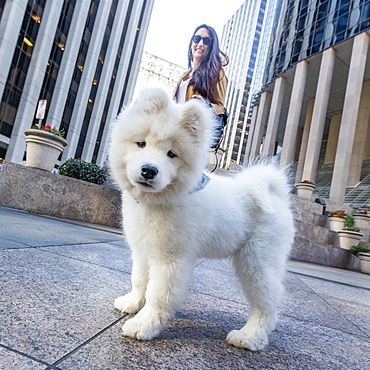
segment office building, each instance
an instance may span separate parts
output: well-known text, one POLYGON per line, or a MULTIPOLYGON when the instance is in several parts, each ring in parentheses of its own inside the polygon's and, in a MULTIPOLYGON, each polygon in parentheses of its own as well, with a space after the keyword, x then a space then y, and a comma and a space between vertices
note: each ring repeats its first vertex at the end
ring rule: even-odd
POLYGON ((79 158, 102 165, 106 159, 108 128, 122 106, 130 101, 132 97, 140 64, 141 56, 154 0, 66 0, 62 1, 32 0, 0 1, 0 157, 16 163, 21 163, 24 158, 25 148, 24 131, 35 124, 49 125, 64 130, 68 145, 63 153, 62 162, 69 158, 79 158), (34 117, 39 100, 47 100, 46 114, 41 123, 34 117))
POLYGON ((222 147, 228 149, 222 160, 223 167, 229 167, 236 163, 242 163, 247 142, 251 117, 252 95, 262 89, 264 68, 266 61, 276 5, 276 0, 258 0, 256 1, 246 1, 227 23, 224 27, 221 42, 221 49, 228 55, 230 62, 225 70, 229 80, 225 104, 229 112, 229 118, 222 147))
POLYGON ((143 54, 139 72, 134 94, 134 98, 137 97, 141 90, 148 87, 157 88, 161 88, 167 92, 172 97, 178 83, 181 78, 185 73, 187 69, 149 53, 144 51, 143 54))
POLYGON ((318 194, 328 198, 333 207, 342 205, 347 194, 357 187, 363 178, 362 170, 370 157, 369 117, 370 113, 370 74, 369 51, 370 1, 340 0, 280 0, 274 22, 270 50, 265 70, 264 85, 253 108, 251 124, 253 135, 249 135, 244 163, 258 155, 264 157, 276 155, 280 150, 281 162, 284 166, 293 163, 297 166, 296 182, 305 180, 322 183, 325 177, 327 184, 320 189, 316 189, 318 194))

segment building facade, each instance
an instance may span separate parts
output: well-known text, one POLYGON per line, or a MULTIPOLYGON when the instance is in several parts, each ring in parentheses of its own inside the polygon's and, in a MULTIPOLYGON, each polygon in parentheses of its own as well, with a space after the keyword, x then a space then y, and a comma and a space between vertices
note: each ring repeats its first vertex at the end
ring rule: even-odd
POLYGON ((222 165, 228 167, 234 162, 241 163, 246 149, 251 118, 251 106, 253 93, 262 89, 264 68, 266 63, 270 37, 272 30, 274 16, 276 9, 276 0, 258 0, 256 1, 246 1, 227 23, 224 27, 221 42, 221 49, 229 56, 230 62, 226 69, 226 73, 229 79, 229 84, 225 104, 229 112, 229 118, 222 147, 227 148, 227 152, 222 159, 222 165))
POLYGON ((346 190, 359 183, 364 161, 370 157, 370 136, 369 127, 370 105, 370 71, 369 54, 370 0, 280 0, 281 16, 275 17, 270 49, 265 71, 264 84, 254 105, 251 124, 254 132, 249 137, 244 163, 258 155, 265 157, 274 155, 281 151, 280 161, 284 165, 295 163, 297 167, 296 182, 307 180, 316 182, 319 169, 326 164, 330 170, 329 189, 328 196, 332 204, 340 206, 344 202, 346 190))
POLYGON ((21 163, 26 150, 24 131, 35 124, 49 125, 64 130, 68 145, 63 153, 62 162, 69 158, 79 158, 102 165, 106 159, 109 125, 114 119, 122 106, 130 101, 132 97, 140 64, 142 52, 154 0, 70 0, 58 1, 36 0, 2 0, 0 5, 0 157, 12 162, 21 163), (47 100, 46 114, 42 122, 36 121, 35 114, 40 99, 47 100))
POLYGON ((185 73, 187 69, 151 54, 144 51, 143 54, 134 95, 136 98, 142 89, 150 87, 161 88, 167 92, 172 97, 179 81, 185 73))

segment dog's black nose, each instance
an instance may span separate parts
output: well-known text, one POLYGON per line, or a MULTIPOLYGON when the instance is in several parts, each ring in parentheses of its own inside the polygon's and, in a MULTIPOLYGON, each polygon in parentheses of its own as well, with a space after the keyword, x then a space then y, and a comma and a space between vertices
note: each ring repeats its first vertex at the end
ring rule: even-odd
POLYGON ((152 165, 146 164, 141 167, 141 173, 142 177, 143 177, 148 180, 155 178, 158 173, 158 169, 152 165))

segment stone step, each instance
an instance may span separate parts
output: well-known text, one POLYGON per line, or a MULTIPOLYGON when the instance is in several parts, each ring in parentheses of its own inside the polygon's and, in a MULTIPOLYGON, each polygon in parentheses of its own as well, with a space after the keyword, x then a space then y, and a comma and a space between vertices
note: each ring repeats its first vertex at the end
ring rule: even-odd
MULTIPOLYGON (((339 238, 338 233, 329 229, 329 218, 327 215, 326 207, 317 203, 312 200, 302 199, 293 194, 292 201, 292 205, 295 218, 296 233, 295 240, 290 256, 291 259, 299 261, 340 268, 360 271, 360 266, 359 259, 347 250, 340 248, 339 238)), ((368 244, 369 236, 369 232, 365 231, 363 239, 359 242, 362 244, 368 244)))
POLYGON ((290 258, 297 261, 308 262, 320 265, 352 270, 356 271, 360 271, 360 263, 359 259, 346 250, 330 245, 326 245, 314 243, 311 241, 301 238, 297 236, 293 247, 290 254, 290 258))
POLYGON ((292 196, 292 209, 294 214, 294 218, 299 221, 305 222, 305 223, 327 227, 327 218, 324 214, 326 209, 326 207, 311 200, 304 199, 300 198, 294 194, 292 196))
POLYGON ((324 227, 311 224, 295 219, 296 232, 296 236, 300 238, 316 244, 329 245, 334 247, 339 248, 339 240, 338 233, 330 230, 324 227))

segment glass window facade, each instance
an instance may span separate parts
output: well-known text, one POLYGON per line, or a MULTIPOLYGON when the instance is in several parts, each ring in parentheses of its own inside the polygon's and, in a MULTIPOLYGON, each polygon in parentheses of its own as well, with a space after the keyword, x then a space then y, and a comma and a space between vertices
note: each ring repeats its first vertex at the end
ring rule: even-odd
POLYGON ((86 56, 88 51, 88 46, 91 38, 92 32, 96 18, 96 14, 99 6, 100 0, 93 0, 90 5, 89 13, 87 18, 83 36, 81 42, 78 55, 76 62, 70 87, 60 127, 61 130, 62 128, 65 132, 65 137, 68 138, 68 133, 70 126, 72 114, 76 100, 79 84, 81 80, 82 75, 85 63, 86 56))
POLYGON ((13 56, 11 66, 0 105, 0 134, 10 138, 16 117, 17 112, 31 59, 43 14, 46 2, 46 0, 29 0, 27 5, 19 35, 16 48, 13 56))
MULTIPOLYGON (((138 45, 138 41, 140 33, 140 29, 141 31, 144 14, 147 6, 147 0, 144 0, 143 3, 138 24, 136 30, 136 34, 133 47, 126 76, 123 88, 123 90, 120 103, 120 108, 123 106, 126 96, 126 93, 129 82, 131 71, 134 64, 133 62, 135 55, 135 51, 138 45)), ((117 113, 121 110, 119 109, 119 110, 117 113)))
POLYGON ((275 17, 276 36, 271 39, 271 51, 267 65, 265 79, 266 84, 270 83, 274 78, 283 73, 294 64, 326 49, 348 38, 367 30, 370 26, 370 0, 280 0, 279 6, 283 8, 284 17, 275 17))
POLYGON ((253 40, 251 52, 251 57, 247 69, 247 73, 244 85, 241 104, 240 105, 239 114, 232 153, 231 160, 236 161, 238 158, 239 149, 241 145, 244 146, 244 151, 247 139, 244 134, 246 129, 247 129, 246 125, 249 126, 250 122, 250 117, 246 117, 246 113, 248 112, 250 105, 250 98, 252 83, 252 81, 254 74, 257 57, 258 50, 260 43, 262 26, 264 19, 266 5, 266 1, 262 1, 259 8, 257 23, 253 40))
POLYGON ((226 68, 226 72, 229 79, 229 85, 226 97, 226 106, 229 112, 229 120, 222 146, 228 150, 228 155, 223 157, 222 165, 229 168, 230 162, 242 162, 246 146, 251 116, 252 95, 262 87, 263 79, 263 72, 267 56, 271 31, 276 4, 275 0, 262 0, 253 2, 245 2, 224 27, 221 43, 221 48, 229 57, 230 63, 226 68))
MULTIPOLYGON (((71 23, 74 10, 76 4, 76 0, 64 0, 63 6, 52 48, 50 55, 39 98, 47 100, 48 104, 46 106, 44 121, 45 122, 47 118, 49 110, 50 103, 54 90, 57 78, 58 78, 59 70, 65 48, 65 46, 71 23)), ((39 124, 35 117, 33 124, 39 124)))
POLYGON ((93 155, 92 162, 95 163, 97 159, 106 123, 107 116, 110 105, 112 95, 116 80, 116 77, 118 70, 119 65, 121 60, 123 47, 125 42, 126 36, 134 2, 134 0, 130 0, 128 6, 124 25, 123 30, 117 52, 114 66, 109 87, 106 101, 99 128, 95 146, 93 155))
POLYGON ((4 9, 5 5, 5 0, 0 0, 0 22, 1 20, 4 9))
POLYGON ((123 98, 125 103, 131 100, 133 93, 154 0, 82 0, 63 0, 59 1, 33 0, 12 1, 8 0, 0 0, 0 15, 1 29, 5 29, 1 46, 0 103, 0 157, 15 163, 23 163, 25 148, 24 131, 40 121, 35 119, 38 99, 47 100, 47 108, 41 124, 54 126, 64 130, 68 145, 60 158, 61 162, 72 157, 80 157, 89 162, 95 162, 101 165, 105 162, 108 143, 108 126, 115 118, 123 98))
POLYGON ((85 142, 90 120, 94 106, 95 99, 98 89, 106 54, 114 19, 116 13, 118 0, 113 0, 111 6, 107 24, 105 29, 104 36, 98 59, 96 66, 94 78, 92 83, 84 118, 77 147, 76 149, 75 158, 81 158, 83 147, 85 142))

